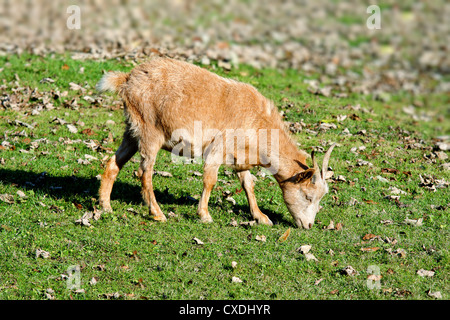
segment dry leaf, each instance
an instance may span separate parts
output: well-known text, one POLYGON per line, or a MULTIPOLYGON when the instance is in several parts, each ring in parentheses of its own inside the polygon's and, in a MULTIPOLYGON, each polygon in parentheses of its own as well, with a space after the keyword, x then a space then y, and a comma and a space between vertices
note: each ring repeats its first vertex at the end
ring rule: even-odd
POLYGON ((318 259, 311 253, 307 253, 304 255, 307 261, 312 261, 310 260, 318 261, 318 259))
POLYGON ((422 277, 433 277, 435 273, 434 271, 431 271, 423 269, 419 269, 417 272, 418 275, 422 277))
POLYGON ((78 132, 78 130, 74 125, 68 124, 67 123, 67 127, 71 133, 75 133, 74 134, 78 132))
POLYGON ((201 245, 205 244, 199 239, 195 237, 194 236, 193 240, 196 244, 201 245))
POLYGON ((233 218, 231 218, 231 220, 230 225, 234 227, 237 227, 238 225, 237 221, 233 218))
POLYGON ((290 226, 278 240, 279 242, 283 242, 286 241, 289 236, 290 232, 290 226))
POLYGON ((380 281, 382 277, 381 275, 371 274, 367 276, 368 281, 369 280, 376 281, 380 281))
POLYGON ((83 216, 80 219, 76 220, 75 221, 76 224, 78 224, 89 227, 91 226, 90 221, 94 216, 93 212, 85 212, 83 216))
POLYGON ((309 252, 311 248, 311 245, 303 245, 297 249, 297 251, 303 254, 305 254, 309 252))
POLYGON ((262 236, 257 235, 255 238, 257 241, 266 242, 266 236, 264 235, 260 235, 262 236))
POLYGON ((364 235, 362 239, 366 241, 370 240, 371 241, 377 239, 381 238, 380 237, 376 235, 372 234, 367 234, 365 235, 364 235))
POLYGON ((244 226, 250 226, 250 227, 256 224, 256 220, 251 220, 253 221, 248 221, 240 222, 239 225, 244 226))
POLYGON ((379 247, 368 247, 366 248, 362 248, 359 250, 366 252, 373 252, 378 250, 379 249, 381 248, 379 247))
POLYGON ((46 251, 40 249, 36 249, 36 258, 42 257, 44 259, 48 259, 50 257, 50 253, 46 251))
POLYGON ((232 282, 235 283, 242 283, 243 282, 239 277, 233 276, 232 278, 232 282))
POLYGON ((0 194, 0 200, 7 203, 12 204, 14 203, 14 199, 13 195, 7 194, 0 194))
POLYGON ((428 296, 438 299, 442 299, 442 295, 440 291, 432 292, 430 289, 427 294, 428 296))
POLYGON ((409 225, 416 226, 422 226, 423 222, 423 218, 416 219, 412 219, 406 218, 404 221, 404 223, 409 225))
POLYGON ((321 278, 317 280, 314 282, 314 285, 318 285, 325 279, 321 278))
POLYGON ((325 229, 332 230, 336 229, 335 228, 333 219, 332 221, 331 219, 329 225, 325 227, 325 229))
POLYGON ((307 261, 312 261, 310 260, 318 261, 318 260, 313 254, 309 252, 311 248, 311 245, 303 245, 296 250, 304 255, 307 261))
POLYGON ((26 199, 27 197, 25 193, 23 191, 19 190, 15 193, 21 198, 26 199))
POLYGON ((341 273, 342 273, 349 276, 354 276, 360 274, 351 266, 349 265, 347 266, 342 269, 341 268, 341 273))
POLYGON ((172 174, 168 172, 164 171, 155 171, 155 174, 159 175, 163 177, 172 177, 172 174))

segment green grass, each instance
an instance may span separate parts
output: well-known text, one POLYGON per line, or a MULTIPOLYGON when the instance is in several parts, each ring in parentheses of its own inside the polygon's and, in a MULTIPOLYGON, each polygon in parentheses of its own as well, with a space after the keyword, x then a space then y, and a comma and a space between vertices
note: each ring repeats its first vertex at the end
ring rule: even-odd
POLYGON ((97 206, 98 175, 103 171, 102 159, 112 154, 120 144, 124 128, 122 111, 114 96, 104 96, 101 105, 83 100, 84 95, 96 97, 94 87, 103 70, 130 70, 132 65, 119 60, 101 62, 72 60, 69 56, 41 57, 24 55, 0 57, 2 95, 28 96, 35 87, 41 93, 69 91, 67 96, 51 100, 56 109, 30 113, 42 100, 30 98, 20 110, 0 109, 0 134, 9 144, 0 149, 0 194, 12 195, 13 201, 0 201, 0 299, 45 299, 47 289, 52 288, 55 299, 105 299, 117 291, 122 299, 429 299, 427 291, 440 291, 445 299, 449 294, 449 188, 431 192, 420 186, 419 175, 431 175, 438 179, 450 180, 449 172, 441 169, 442 160, 428 161, 423 154, 430 154, 435 136, 449 134, 448 95, 414 97, 401 92, 392 96, 388 105, 371 97, 351 94, 348 98, 325 97, 311 94, 303 80, 309 77, 295 70, 280 71, 268 69, 256 70, 246 65, 227 73, 217 69, 217 73, 253 84, 284 111, 288 121, 303 121, 315 132, 320 121, 333 121, 338 128, 312 135, 303 132, 294 136, 306 151, 327 141, 338 142, 330 162, 335 174, 345 176, 346 182, 329 181, 330 193, 323 198, 315 226, 310 230, 297 230, 284 204, 280 189, 271 177, 259 178, 255 190, 260 208, 275 222, 274 226, 232 227, 229 222, 234 218, 239 222, 251 220, 246 198, 236 177, 221 167, 218 182, 209 202, 214 224, 201 224, 196 215, 197 200, 202 190, 202 180, 192 172, 202 170, 199 164, 185 165, 172 163, 170 153, 160 152, 155 169, 172 172, 172 179, 156 175, 154 179, 155 193, 163 211, 175 213, 165 224, 153 222, 141 201, 139 181, 134 173, 138 168, 138 154, 120 173, 112 193, 113 213, 104 214, 89 227, 77 225, 74 221, 97 206), (401 109, 413 103, 436 113, 429 122, 413 119, 401 109), (82 294, 68 288, 65 276, 71 266, 80 266, 82 294), (368 266, 377 266, 381 274, 381 290, 367 287, 368 266), (391 185, 406 191, 399 203, 385 198, 391 185), (305 244, 312 245, 311 251, 319 261, 308 261, 296 249, 305 244), (57 117, 77 126, 79 133, 72 134, 66 126, 53 122, 57 117), (423 225, 415 227, 403 224, 406 217, 413 219, 423 218, 423 225), (341 269, 350 264, 359 273, 354 276, 343 275, 341 269), (70 90, 69 82, 88 86, 84 93, 70 90), (434 270, 435 276, 423 278, 416 274, 419 269, 434 270), (223 199, 224 191, 230 191, 237 202, 234 206, 223 199), (325 230, 331 220, 344 226, 341 230, 325 230), (357 159, 369 160, 374 166, 355 167, 357 159), (77 159, 85 159, 85 154, 97 157, 88 164, 78 164, 77 159), (49 259, 36 258, 37 248, 50 253, 49 259), (83 143, 90 140, 104 148, 94 151, 83 143), (425 149, 406 149, 406 143, 419 142, 425 149), (362 238, 368 233, 380 236, 382 240, 366 241, 362 238), (31 89, 13 93, 17 77, 20 86, 31 89), (48 139, 34 150, 31 143, 42 138, 48 139), (291 231, 286 241, 280 243, 279 238, 290 227, 291 231), (33 129, 16 125, 15 119, 33 125, 33 129), (353 154, 349 149, 366 145, 366 150, 353 154), (405 257, 390 253, 400 248, 406 251, 405 257), (53 78, 55 83, 39 83, 43 77, 53 78), (77 98, 78 105, 75 109, 66 103, 77 98), (384 168, 399 169, 398 173, 383 173, 384 168), (337 115, 349 115, 342 123, 336 121, 337 115), (346 137, 340 133, 346 128, 354 135, 346 137), (360 251, 368 247, 380 247, 374 252, 360 251), (242 279, 243 283, 232 283, 233 275, 242 279), (204 245, 194 244, 193 237, 201 239, 204 245), (352 197, 359 202, 353 206, 348 204, 352 197), (260 235, 266 236, 265 242, 255 240, 260 235), (379 222, 388 219, 394 222, 386 225, 379 222), (24 191, 26 198, 19 197, 17 191, 24 191), (444 210, 432 209, 432 205, 441 206, 444 210), (349 108, 360 104, 360 111, 349 108), (89 283, 94 276, 97 281, 95 285, 89 283), (388 179, 384 183, 377 176, 388 179), (112 119, 116 124, 105 124, 112 119))

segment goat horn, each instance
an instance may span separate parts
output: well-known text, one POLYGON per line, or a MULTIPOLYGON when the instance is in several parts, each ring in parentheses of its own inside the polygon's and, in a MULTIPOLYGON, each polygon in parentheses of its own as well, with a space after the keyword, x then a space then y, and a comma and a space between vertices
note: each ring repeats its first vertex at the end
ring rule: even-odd
POLYGON ((317 171, 319 171, 319 167, 315 158, 315 154, 314 149, 311 153, 311 157, 313 162, 313 168, 317 171))
POLYGON ((322 179, 325 179, 327 171, 328 171, 328 165, 331 154, 332 151, 336 144, 337 143, 333 143, 330 147, 326 152, 323 160, 322 169, 322 179))
POLYGON ((314 175, 312 179, 312 183, 314 184, 317 180, 318 179, 320 179, 320 169, 315 158, 315 154, 314 149, 311 153, 311 157, 313 162, 313 167, 315 171, 314 175))

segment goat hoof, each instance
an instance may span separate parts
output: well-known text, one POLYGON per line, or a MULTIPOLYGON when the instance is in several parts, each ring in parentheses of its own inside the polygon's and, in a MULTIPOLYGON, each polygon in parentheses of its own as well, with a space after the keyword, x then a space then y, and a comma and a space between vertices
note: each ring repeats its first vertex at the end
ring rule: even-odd
POLYGON ((263 217, 259 219, 257 219, 258 223, 261 224, 267 225, 269 226, 273 226, 273 224, 271 220, 266 216, 263 217))
POLYGON ((108 213, 112 213, 113 211, 112 207, 110 206, 101 206, 99 210, 97 210, 101 212, 101 213, 105 212, 108 213))
POLYGON ((151 216, 153 220, 160 222, 166 222, 167 220, 167 219, 164 214, 160 215, 153 215, 151 216))
POLYGON ((204 223, 212 223, 213 221, 212 217, 209 215, 207 216, 202 216, 200 219, 201 222, 204 223))

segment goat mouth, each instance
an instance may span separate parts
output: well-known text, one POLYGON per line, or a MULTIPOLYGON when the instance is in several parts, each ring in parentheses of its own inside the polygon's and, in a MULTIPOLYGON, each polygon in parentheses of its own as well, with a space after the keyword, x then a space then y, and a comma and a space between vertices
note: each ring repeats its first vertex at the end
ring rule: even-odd
POLYGON ((296 219, 295 221, 297 225, 299 228, 308 230, 312 228, 313 224, 314 223, 303 223, 300 219, 296 219))

